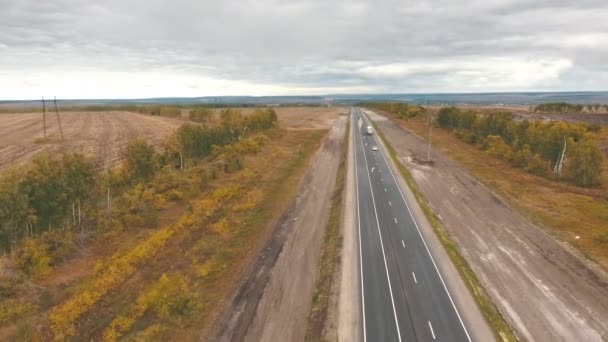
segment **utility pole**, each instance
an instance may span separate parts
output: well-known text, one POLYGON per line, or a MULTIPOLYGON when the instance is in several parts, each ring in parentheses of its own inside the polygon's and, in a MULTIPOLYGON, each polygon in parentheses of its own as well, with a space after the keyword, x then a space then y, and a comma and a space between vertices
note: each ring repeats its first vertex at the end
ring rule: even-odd
POLYGON ((60 118, 58 111, 58 108, 57 104, 56 97, 54 97, 54 105, 56 113, 56 115, 59 126, 61 137, 62 142, 64 139, 64 137, 61 123, 60 118))
POLYGON ((431 163, 430 162, 430 158, 431 144, 432 124, 432 118, 430 110, 428 114, 429 120, 429 130, 428 141, 427 158, 427 162, 431 163))
POLYGON ((45 104, 44 97, 42 97, 43 113, 43 130, 44 138, 46 141, 46 108, 45 104))

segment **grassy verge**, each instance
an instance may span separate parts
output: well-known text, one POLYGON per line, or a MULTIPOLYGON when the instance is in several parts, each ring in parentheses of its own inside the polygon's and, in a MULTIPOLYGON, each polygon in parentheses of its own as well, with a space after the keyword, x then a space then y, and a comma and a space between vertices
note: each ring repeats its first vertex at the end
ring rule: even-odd
POLYGON ((312 301, 311 311, 309 317, 307 331, 305 341, 319 341, 324 340, 324 332, 326 327, 327 317, 331 303, 332 288, 334 283, 338 278, 336 277, 341 260, 340 253, 342 246, 342 213, 346 175, 346 156, 348 149, 348 142, 350 131, 350 122, 348 123, 342 144, 340 161, 336 177, 336 181, 331 200, 331 206, 325 232, 318 275, 312 301))
POLYGON ((487 293, 465 259, 460 253, 456 244, 450 238, 447 233, 443 228, 439 220, 418 189, 409 171, 402 165, 397 156, 396 152, 380 130, 375 125, 375 130, 386 146, 389 152, 391 158, 421 207, 443 245, 450 258, 464 281, 483 315, 489 324, 494 333, 497 340, 506 341, 517 341, 517 339, 499 311, 489 297, 487 293))
POLYGON ((245 169, 221 181, 221 186, 242 185, 241 195, 234 197, 235 202, 223 207, 214 219, 215 223, 194 236, 186 238, 168 251, 162 259, 173 264, 167 268, 177 268, 173 261, 180 256, 169 257, 174 250, 179 250, 193 261, 184 263, 183 271, 190 280, 190 301, 196 304, 192 311, 183 317, 174 317, 179 319, 175 325, 158 318, 145 322, 146 326, 135 324, 131 333, 126 337, 132 337, 144 328, 157 324, 161 329, 154 337, 160 339, 197 340, 202 330, 207 331, 225 301, 235 289, 245 268, 258 249, 267 239, 274 222, 282 213, 297 190, 297 186, 307 169, 311 158, 317 150, 326 130, 312 131, 283 131, 280 136, 272 136, 272 144, 268 144, 261 152, 245 160, 245 169), (251 197, 252 201, 247 201, 245 197, 251 197))
POLYGON ((86 247, 84 258, 75 258, 54 269, 44 281, 44 290, 19 293, 19 300, 0 301, 0 336, 16 338, 25 334, 36 340, 71 338, 97 340, 129 339, 152 340, 197 340, 201 334, 201 327, 209 326, 215 314, 235 287, 244 268, 258 247, 268 236, 274 220, 279 217, 297 190, 297 186, 327 130, 288 130, 279 129, 269 131, 256 152, 242 153, 242 170, 228 172, 219 166, 212 171, 203 162, 184 171, 164 174, 145 190, 160 198, 158 210, 161 224, 156 227, 127 226, 117 230, 115 235, 99 238, 99 243, 86 247))

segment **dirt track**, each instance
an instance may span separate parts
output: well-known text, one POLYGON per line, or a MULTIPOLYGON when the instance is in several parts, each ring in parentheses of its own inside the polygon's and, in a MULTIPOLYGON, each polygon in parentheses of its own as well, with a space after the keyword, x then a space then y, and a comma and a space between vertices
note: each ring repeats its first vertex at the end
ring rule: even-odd
POLYGON ((341 116, 336 120, 322 146, 313 159, 310 166, 301 183, 295 199, 275 226, 273 236, 261 253, 232 300, 231 306, 219 325, 217 335, 210 340, 231 341, 299 341, 304 340, 313 292, 317 274, 323 235, 329 211, 331 195, 334 187, 335 180, 347 117, 341 116))
POLYGON ((507 320, 521 340, 548 341, 608 341, 608 281, 601 271, 594 272, 591 266, 574 255, 564 246, 508 206, 498 197, 468 174, 464 169, 446 157, 434 151, 432 155, 435 163, 432 167, 421 165, 411 161, 416 156, 423 159, 426 155, 426 143, 382 116, 370 115, 396 150, 402 162, 410 171, 423 195, 440 217, 445 228, 458 244, 463 254, 507 320))
POLYGON ((162 117, 147 116, 128 112, 111 111, 113 112, 70 112, 61 114, 62 127, 65 139, 61 141, 59 127, 54 113, 47 114, 47 132, 48 142, 37 143, 36 139, 43 138, 42 113, 20 114, 0 114, 0 170, 13 165, 26 163, 35 155, 43 151, 55 152, 78 152, 93 156, 98 162, 101 167, 111 166, 119 159, 121 148, 133 138, 143 138, 155 145, 159 143, 183 122, 162 117))

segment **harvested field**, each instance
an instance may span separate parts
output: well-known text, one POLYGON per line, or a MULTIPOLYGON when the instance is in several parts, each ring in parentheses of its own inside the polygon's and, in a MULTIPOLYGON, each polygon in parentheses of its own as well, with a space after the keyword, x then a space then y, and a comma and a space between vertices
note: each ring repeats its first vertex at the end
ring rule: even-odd
MULTIPOLYGON (((276 111, 280 125, 288 129, 329 129, 338 115, 348 113, 348 109, 344 107, 278 107, 272 108, 276 111)), ((238 108, 242 113, 246 115, 253 112, 256 108, 247 107, 249 108, 238 108)), ((219 113, 221 109, 217 109, 215 113, 219 113)))
MULTIPOLYGON (((37 154, 44 151, 54 153, 77 152, 93 156, 101 169, 111 167, 119 161, 121 148, 132 139, 141 138, 158 147, 177 127, 184 123, 184 119, 175 119, 157 116, 152 116, 123 111, 105 111, 101 112, 69 112, 61 114, 64 137, 62 141, 55 113, 47 113, 47 140, 43 141, 42 113, 0 114, 0 170, 13 166, 27 163, 37 154)), ((348 112, 344 107, 286 107, 275 109, 278 115, 280 125, 288 129, 329 129, 339 114, 348 112)), ((256 108, 241 108, 239 109, 245 115, 253 112, 256 108)))
POLYGON ((294 107, 292 108, 277 108, 276 110, 278 115, 279 123, 289 129, 327 129, 331 127, 336 117, 340 114, 348 113, 348 109, 341 107, 294 107))
POLYGON ((0 170, 15 165, 23 164, 31 160, 37 154, 44 151, 54 153, 77 152, 92 156, 97 160, 98 166, 103 168, 112 166, 119 160, 121 148, 132 139, 139 138, 145 139, 154 145, 158 145, 184 121, 160 117, 148 116, 127 112, 110 111, 106 112, 73 112, 61 114, 64 137, 62 142, 59 127, 55 114, 47 114, 47 141, 42 141, 43 136, 42 113, 10 114, 0 114, 0 170))

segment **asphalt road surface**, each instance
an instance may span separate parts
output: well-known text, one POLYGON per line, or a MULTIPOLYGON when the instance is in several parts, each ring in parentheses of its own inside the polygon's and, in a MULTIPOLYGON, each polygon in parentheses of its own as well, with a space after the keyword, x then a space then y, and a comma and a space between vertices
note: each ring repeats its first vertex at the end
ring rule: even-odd
POLYGON ((471 341, 469 334, 451 297, 401 192, 392 173, 387 164, 388 151, 383 151, 381 146, 377 144, 375 132, 371 135, 367 134, 368 122, 359 109, 352 108, 352 125, 354 141, 354 157, 356 168, 357 217, 358 221, 361 283, 362 325, 364 341, 471 341), (378 150, 374 151, 373 146, 377 146, 378 150))

